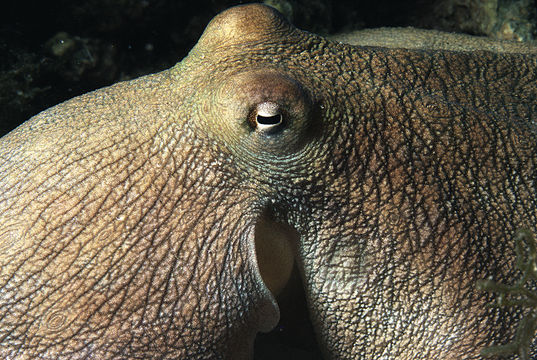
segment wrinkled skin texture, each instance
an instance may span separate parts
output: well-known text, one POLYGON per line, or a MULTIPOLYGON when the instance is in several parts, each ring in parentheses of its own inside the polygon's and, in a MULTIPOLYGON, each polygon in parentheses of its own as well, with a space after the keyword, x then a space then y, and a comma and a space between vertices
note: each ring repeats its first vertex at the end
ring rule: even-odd
POLYGON ((83 95, 39 114, 0 141, 0 357, 14 359, 249 359, 256 332, 270 330, 278 321, 278 308, 261 275, 255 252, 254 229, 262 213, 296 233, 280 255, 294 257, 302 277, 315 330, 326 359, 477 359, 480 347, 510 340, 520 317, 516 311, 485 308, 490 297, 475 290, 475 280, 491 276, 500 282, 514 279, 512 234, 520 227, 537 228, 536 56, 530 50, 482 51, 453 51, 349 46, 296 30, 267 6, 251 5, 230 9, 213 20, 190 55, 172 69, 83 95), (258 104, 275 104, 282 121, 273 133, 256 129, 258 104))

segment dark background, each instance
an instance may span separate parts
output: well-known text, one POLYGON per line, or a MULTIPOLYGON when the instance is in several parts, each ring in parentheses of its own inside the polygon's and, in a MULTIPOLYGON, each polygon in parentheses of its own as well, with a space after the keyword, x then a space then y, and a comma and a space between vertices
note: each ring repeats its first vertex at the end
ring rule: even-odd
MULTIPOLYGON (((78 95, 113 83, 169 68, 184 57, 195 43, 206 25, 215 14, 231 6, 250 1, 212 0, 178 1, 168 0, 88 0, 84 1, 62 0, 52 1, 21 0, 4 2, 0 11, 0 136, 42 110, 78 95)), ((297 27, 324 35, 355 29, 385 26, 413 26, 523 40, 532 40, 535 32, 535 0, 444 0, 424 1, 365 0, 359 1, 295 0, 285 1, 267 1, 283 9, 297 27)))

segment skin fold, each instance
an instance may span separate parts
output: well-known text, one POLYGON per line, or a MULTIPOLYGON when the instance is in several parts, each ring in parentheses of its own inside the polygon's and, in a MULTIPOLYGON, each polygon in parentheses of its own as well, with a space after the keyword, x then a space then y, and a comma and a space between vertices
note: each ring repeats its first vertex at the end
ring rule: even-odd
POLYGON ((515 279, 513 235, 521 227, 537 230, 537 87, 537 58, 533 46, 488 41, 429 32, 409 32, 407 46, 393 46, 379 36, 377 46, 359 40, 351 46, 295 29, 277 12, 260 4, 235 7, 215 17, 187 58, 169 70, 88 93, 40 113, 0 140, 0 359, 250 359, 256 334, 276 326, 280 314, 273 296, 285 286, 294 263, 300 271, 316 336, 326 359, 478 359, 481 347, 510 341, 522 314, 516 309, 486 308, 492 296, 475 290, 475 281, 484 277, 507 283, 515 279))

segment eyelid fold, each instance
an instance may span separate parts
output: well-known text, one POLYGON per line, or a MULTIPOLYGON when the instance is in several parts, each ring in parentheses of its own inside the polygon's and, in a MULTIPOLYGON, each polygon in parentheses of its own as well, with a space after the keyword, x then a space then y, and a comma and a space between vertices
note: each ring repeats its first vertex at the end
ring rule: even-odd
POLYGON ((319 122, 319 107, 313 100, 310 92, 300 83, 284 72, 273 69, 257 69, 236 74, 225 79, 216 89, 204 107, 204 111, 202 115, 207 121, 209 130, 216 138, 220 139, 222 144, 234 151, 246 152, 251 156, 258 154, 263 157, 270 156, 275 157, 289 155, 299 150, 307 143, 319 122))

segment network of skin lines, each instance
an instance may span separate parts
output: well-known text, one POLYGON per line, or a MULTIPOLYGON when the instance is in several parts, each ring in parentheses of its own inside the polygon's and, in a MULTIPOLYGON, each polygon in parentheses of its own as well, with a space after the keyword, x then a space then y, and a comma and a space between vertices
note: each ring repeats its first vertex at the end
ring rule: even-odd
MULTIPOLYGON (((82 95, 38 114, 0 140, 0 358, 11 359, 252 359, 256 334, 272 330, 281 318, 276 296, 303 287, 314 336, 324 359, 479 359, 482 347, 510 342, 524 313, 518 308, 487 307, 493 295, 475 290, 479 278, 509 283, 516 279, 514 235, 520 227, 535 231, 537 222, 537 59, 535 46, 433 32, 397 29, 354 35, 351 45, 298 30, 272 8, 257 4, 234 7, 215 17, 189 55, 171 69, 82 95)), ((530 346, 529 357, 536 357, 535 346, 530 346)))

